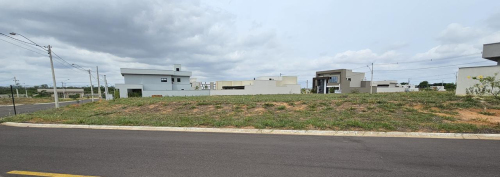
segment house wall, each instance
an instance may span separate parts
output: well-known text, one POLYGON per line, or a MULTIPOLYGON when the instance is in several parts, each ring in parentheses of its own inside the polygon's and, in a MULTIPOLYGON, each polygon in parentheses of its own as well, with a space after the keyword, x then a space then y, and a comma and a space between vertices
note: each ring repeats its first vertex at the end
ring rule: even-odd
POLYGON ((137 85, 141 84, 145 87, 142 88, 145 90, 173 90, 171 78, 171 76, 161 75, 130 75, 126 74, 128 75, 124 75, 125 83, 128 84, 137 84, 137 85), (161 78, 167 78, 167 82, 161 82, 161 78))
POLYGON ((268 94, 300 94, 300 85, 296 84, 295 85, 277 86, 276 80, 255 80, 252 85, 246 85, 244 90, 212 90, 210 91, 210 95, 247 95, 268 94))
POLYGON ((361 81, 365 80, 364 79, 365 74, 364 73, 354 72, 349 71, 347 72, 346 73, 346 78, 351 78, 351 79, 350 83, 348 80, 345 81, 349 82, 350 87, 361 87, 361 81))
POLYGON ((406 88, 401 87, 397 88, 399 87, 378 87, 374 93, 381 93, 396 92, 405 92, 406 90, 406 88))
POLYGON ((130 75, 126 74, 128 75, 124 75, 125 83, 128 84, 138 84, 136 85, 142 84, 143 86, 143 90, 146 91, 154 91, 175 90, 192 90, 191 87, 190 80, 189 82, 190 77, 188 76, 181 76, 153 75, 130 75), (163 78, 167 78, 167 82, 161 82, 162 77, 163 78), (181 82, 177 82, 177 78, 181 78, 181 82), (174 82, 172 84, 172 79, 170 78, 174 78, 174 82))
POLYGON ((497 65, 500 65, 500 43, 495 43, 491 44, 484 44, 483 47, 482 57, 485 58, 492 60, 497 61, 497 65))
POLYGON ((210 90, 173 90, 169 91, 143 91, 142 94, 143 97, 152 97, 152 95, 172 96, 209 96, 210 94, 210 90))
POLYGON ((184 76, 172 76, 173 79, 174 77, 174 83, 172 83, 172 89, 170 90, 192 90, 192 89, 190 81, 190 77, 184 76), (181 82, 177 82, 178 77, 179 78, 181 79, 181 82))
POLYGON ((477 77, 481 76, 485 77, 490 76, 494 76, 495 73, 498 73, 497 79, 500 78, 500 66, 495 66, 474 67, 466 68, 459 68, 457 79, 457 82, 456 95, 466 95, 466 89, 471 87, 474 85, 479 83, 480 82, 471 78, 473 77, 477 77))
POLYGON ((128 89, 139 89, 143 90, 143 85, 137 84, 115 84, 115 86, 118 90, 119 88, 120 98, 128 98, 128 89))

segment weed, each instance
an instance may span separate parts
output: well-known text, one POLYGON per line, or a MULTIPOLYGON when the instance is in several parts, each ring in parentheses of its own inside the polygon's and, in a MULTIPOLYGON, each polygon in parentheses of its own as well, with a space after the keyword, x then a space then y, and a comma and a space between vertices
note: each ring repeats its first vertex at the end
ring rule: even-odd
POLYGON ((276 106, 272 103, 264 103, 263 106, 264 108, 268 108, 276 106))
POLYGON ((493 112, 482 111, 478 113, 489 116, 493 116, 497 115, 493 112))
POLYGON ((286 106, 282 105, 283 106, 278 106, 277 109, 280 110, 285 110, 286 108, 286 106))

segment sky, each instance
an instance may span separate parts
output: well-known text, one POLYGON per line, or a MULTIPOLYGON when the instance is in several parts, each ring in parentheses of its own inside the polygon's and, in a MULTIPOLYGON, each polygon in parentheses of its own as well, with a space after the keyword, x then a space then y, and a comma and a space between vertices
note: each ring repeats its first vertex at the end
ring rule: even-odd
POLYGON ((184 71, 193 71, 193 77, 203 82, 227 80, 249 80, 261 76, 298 76, 298 82, 304 87, 311 87, 311 81, 317 71, 339 69, 351 69, 355 72, 366 72, 365 79, 370 80, 370 66, 373 62, 374 80, 396 80, 413 84, 426 80, 432 83, 455 82, 455 75, 459 67, 495 65, 496 63, 481 58, 482 44, 500 42, 500 1, 496 0, 428 0, 401 1, 397 0, 353 0, 349 1, 325 0, 300 1, 296 0, 260 0, 246 1, 242 0, 172 1, 167 0, 155 1, 98 0, 94 1, 52 0, 48 1, 2 0, 0 4, 0 33, 5 34, 0 36, 0 86, 6 86, 14 83, 15 76, 20 84, 29 86, 45 84, 53 85, 49 56, 44 49, 29 44, 25 37, 42 46, 52 45, 56 79, 59 88, 64 81, 66 86, 89 86, 89 74, 82 69, 91 69, 93 84, 97 84, 96 66, 98 66, 101 83, 105 74, 109 85, 124 83, 120 68, 164 69, 173 70, 173 64, 181 64, 184 71), (18 35, 8 35, 13 31, 18 35))

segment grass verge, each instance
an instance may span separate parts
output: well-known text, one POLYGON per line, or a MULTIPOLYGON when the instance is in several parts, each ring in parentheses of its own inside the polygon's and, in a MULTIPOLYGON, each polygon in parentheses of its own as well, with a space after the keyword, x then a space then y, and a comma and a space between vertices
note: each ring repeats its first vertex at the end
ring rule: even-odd
POLYGON ((104 125, 135 125, 187 127, 221 127, 291 129, 338 130, 393 131, 451 132, 490 133, 500 133, 500 100, 489 98, 474 99, 467 97, 459 97, 449 92, 413 92, 409 93, 365 94, 335 94, 321 95, 317 94, 299 95, 265 95, 243 96, 210 96, 188 97, 138 98, 119 99, 112 101, 103 101, 79 105, 72 105, 64 108, 41 111, 29 114, 7 117, 1 121, 20 122, 104 125))

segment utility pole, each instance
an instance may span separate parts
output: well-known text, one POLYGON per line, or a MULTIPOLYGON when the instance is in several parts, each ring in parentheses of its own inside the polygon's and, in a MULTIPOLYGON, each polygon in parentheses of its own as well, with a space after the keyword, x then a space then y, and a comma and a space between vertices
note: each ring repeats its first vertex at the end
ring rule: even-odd
POLYGON ((456 76, 455 85, 457 84, 458 76, 458 72, 455 73, 456 76))
POLYGON ((15 115, 17 115, 14 98, 13 91, 13 86, 12 85, 10 86, 11 90, 11 94, 13 106, 15 115))
POLYGON ((410 78, 408 78, 408 85, 410 85, 410 78))
POLYGON ((16 95, 18 99, 19 97, 18 86, 19 84, 18 83, 19 79, 18 81, 16 78, 15 76, 13 81, 15 82, 16 90, 16 95))
POLYGON ((373 72, 374 74, 373 69, 374 69, 373 66, 373 62, 372 64, 371 71, 371 75, 370 90, 370 94, 374 93, 373 92, 372 90, 373 88, 373 72))
POLYGON ((90 83, 91 95, 91 101, 94 102, 93 90, 92 79, 90 78, 92 78, 91 74, 91 70, 90 69, 88 70, 90 83))
POLYGON ((53 86, 55 87, 53 87, 55 103, 55 108, 59 108, 58 95, 57 91, 57 87, 56 82, 54 69, 52 57, 51 47, 52 46, 48 45, 48 52, 50 60, 52 72, 53 82, 53 86))
POLYGON ((306 89, 308 89, 308 80, 306 80, 306 89))
POLYGON ((63 91, 63 98, 66 98, 65 93, 65 91, 64 82, 61 82, 63 91))
POLYGON ((100 85, 99 75, 98 66, 96 66, 97 77, 98 87, 98 94, 99 94, 98 98, 101 99, 102 97, 100 85))
POLYGON ((108 99, 108 87, 107 82, 106 75, 104 75, 105 89, 105 97, 107 101, 108 99))

